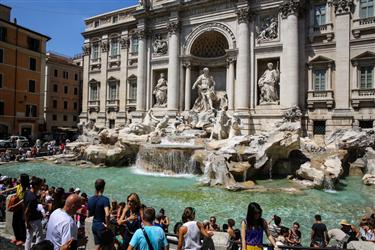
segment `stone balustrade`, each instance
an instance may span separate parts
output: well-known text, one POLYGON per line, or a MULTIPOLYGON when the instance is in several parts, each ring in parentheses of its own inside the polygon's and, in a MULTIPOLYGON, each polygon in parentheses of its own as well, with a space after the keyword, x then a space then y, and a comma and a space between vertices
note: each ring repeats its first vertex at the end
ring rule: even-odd
POLYGON ((308 91, 308 98, 307 102, 308 104, 308 108, 311 109, 317 106, 323 106, 328 108, 332 108, 334 103, 334 94, 333 90, 326 90, 322 91, 308 91))
POLYGON ((333 23, 329 23, 321 25, 318 26, 314 26, 310 27, 309 32, 310 41, 313 42, 314 40, 314 38, 320 37, 324 37, 327 41, 331 41, 333 39, 334 35, 334 28, 333 23))
POLYGON ((372 17, 357 19, 353 20, 353 26, 352 31, 353 35, 355 38, 359 38, 361 35, 361 33, 370 32, 368 31, 375 32, 375 16, 373 17, 372 17))
POLYGON ((366 104, 373 106, 375 105, 375 89, 373 88, 371 89, 353 89, 352 92, 351 99, 353 108, 359 108, 361 105, 366 104))

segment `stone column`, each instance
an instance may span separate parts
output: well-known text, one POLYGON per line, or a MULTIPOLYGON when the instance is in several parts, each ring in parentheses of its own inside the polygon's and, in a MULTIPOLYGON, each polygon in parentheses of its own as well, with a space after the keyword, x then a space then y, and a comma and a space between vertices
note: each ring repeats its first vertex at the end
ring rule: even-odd
POLYGON ((332 90, 332 63, 329 63, 328 66, 327 80, 328 79, 326 90, 332 90))
POLYGON ((138 29, 137 33, 138 37, 138 57, 137 78, 137 91, 136 110, 142 112, 146 111, 146 85, 147 81, 146 76, 146 71, 147 67, 146 62, 147 51, 146 38, 146 34, 144 29, 138 29))
POLYGON ((233 58, 227 58, 227 83, 226 90, 228 98, 228 108, 229 110, 233 110, 234 108, 234 83, 235 71, 234 73, 235 67, 235 59, 233 58))
POLYGON ((309 65, 308 68, 308 91, 312 91, 314 90, 313 83, 313 69, 312 65, 309 65))
POLYGON ((169 35, 169 49, 168 51, 169 55, 168 78, 168 85, 167 106, 169 111, 178 111, 179 107, 179 69, 180 71, 179 62, 179 20, 175 20, 169 22, 167 27, 169 35))
POLYGON ((190 107, 191 103, 191 65, 190 63, 186 63, 184 64, 185 70, 185 106, 184 110, 187 111, 188 111, 192 108, 190 107))
POLYGON ((90 57, 91 49, 89 41, 88 41, 84 44, 83 49, 84 56, 83 59, 83 76, 82 97, 82 112, 80 115, 80 121, 88 121, 88 112, 89 88, 88 83, 90 79, 89 80, 89 75, 90 57))
POLYGON ((356 60, 353 64, 354 67, 353 68, 352 84, 352 89, 359 89, 358 80, 358 63, 356 60))
POLYGON ((237 69, 237 79, 235 89, 235 110, 248 110, 250 102, 250 46, 249 23, 249 8, 238 9, 237 13, 239 26, 238 29, 238 46, 237 69))
POLYGON ((280 10, 282 18, 282 24, 284 27, 283 45, 283 49, 284 65, 282 74, 284 74, 283 80, 285 81, 280 83, 280 104, 285 107, 298 106, 298 102, 299 90, 298 86, 299 84, 299 57, 298 34, 299 33, 298 26, 298 14, 300 6, 300 2, 293 0, 287 0, 282 3, 280 10))
POLYGON ((127 113, 126 115, 127 99, 127 88, 128 66, 128 61, 129 49, 130 41, 126 31, 121 38, 120 40, 121 56, 121 64, 120 62, 121 70, 121 75, 125 77, 121 77, 120 81, 119 92, 119 109, 120 113, 119 115, 123 121, 122 121, 125 125, 126 121, 126 119, 127 113))
POLYGON ((353 3, 348 0, 333 0, 330 2, 334 9, 336 16, 335 29, 336 51, 336 80, 335 93, 335 97, 336 109, 349 109, 350 98, 349 94, 350 90, 350 51, 351 13, 353 3))
POLYGON ((100 64, 101 62, 100 75, 99 97, 100 103, 100 110, 98 114, 97 124, 100 125, 106 125, 107 120, 106 116, 107 116, 106 108, 107 96, 107 88, 108 60, 109 40, 107 35, 102 36, 101 47, 101 57, 100 64))

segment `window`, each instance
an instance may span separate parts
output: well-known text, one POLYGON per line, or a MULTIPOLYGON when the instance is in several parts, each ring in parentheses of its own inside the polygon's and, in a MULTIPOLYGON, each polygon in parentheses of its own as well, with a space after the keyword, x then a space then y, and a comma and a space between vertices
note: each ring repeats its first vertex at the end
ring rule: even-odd
POLYGON ((374 7, 375 3, 374 0, 360 0, 360 18, 364 18, 373 17, 375 15, 374 11, 374 7))
POLYGON ((74 102, 74 110, 77 110, 78 107, 77 102, 74 102))
POLYGON ((359 120, 359 127, 363 129, 369 129, 373 128, 374 121, 372 120, 359 120))
POLYGON ((0 88, 3 88, 3 76, 4 75, 0 74, 0 88))
POLYGON ((94 26, 95 28, 99 26, 100 25, 99 20, 98 20, 94 22, 94 26))
POLYGON ((95 84, 94 84, 90 86, 90 99, 91 101, 95 101, 98 100, 98 86, 95 84))
POLYGON ((111 129, 115 128, 115 120, 114 119, 110 119, 109 122, 109 128, 111 129))
POLYGON ((314 26, 320 26, 326 24, 326 9, 325 5, 316 5, 314 8, 314 26))
POLYGON ((131 52, 133 53, 137 53, 138 51, 138 41, 139 41, 137 37, 133 37, 131 40, 131 52))
POLYGON ((94 60, 99 59, 99 42, 95 42, 92 47, 92 53, 91 58, 94 60))
POLYGON ((64 101, 64 109, 67 109, 68 107, 68 102, 66 101, 64 101))
POLYGON ((76 122, 77 122, 77 116, 73 116, 73 121, 76 122))
POLYGON ((76 73, 74 78, 76 82, 78 79, 78 74, 77 75, 76 73))
POLYGON ((375 67, 371 66, 360 67, 360 89, 369 89, 373 87, 373 74, 374 68, 375 67))
POLYGON ((58 92, 58 85, 56 84, 53 85, 53 90, 54 92, 58 92))
POLYGON ((108 99, 111 100, 116 100, 117 98, 117 82, 110 82, 109 84, 108 95, 108 99))
POLYGON ((111 41, 111 54, 109 55, 114 56, 120 55, 119 54, 119 42, 118 38, 112 38, 111 41))
POLYGON ((69 77, 69 75, 67 71, 63 71, 63 77, 64 79, 68 79, 69 77))
POLYGON ((114 23, 117 23, 118 21, 118 16, 114 16, 112 19, 113 24, 114 23))
POLYGON ((316 135, 325 135, 326 131, 326 122, 324 121, 314 121, 313 124, 313 134, 316 135))
POLYGON ((7 31, 6 27, 0 27, 0 40, 5 42, 6 40, 7 35, 7 31))
POLYGON ((131 78, 133 79, 129 79, 129 98, 130 102, 134 102, 136 101, 137 93, 137 79, 135 78, 131 78))
POLYGON ((29 69, 33 71, 36 71, 36 59, 34 58, 30 58, 29 61, 29 69))
POLYGON ((53 100, 53 108, 55 108, 56 109, 58 104, 56 103, 58 103, 57 100, 53 100))
POLYGON ((324 69, 317 69, 319 70, 314 70, 314 90, 317 91, 324 91, 326 90, 325 83, 326 70, 324 69))
POLYGON ((58 77, 58 70, 56 68, 54 71, 54 77, 58 77))
POLYGON ((36 39, 29 37, 27 39, 28 44, 28 48, 31 50, 38 52, 39 52, 40 46, 40 41, 36 39))
POLYGON ((4 115, 4 102, 2 101, 0 101, 0 115, 4 115))
POLYGON ((4 53, 3 49, 0 49, 0 63, 3 63, 4 62, 3 57, 4 57, 4 53))
POLYGON ((37 106, 35 105, 26 105, 26 117, 36 117, 37 115, 37 106))
POLYGON ((64 86, 64 93, 67 94, 68 94, 68 86, 64 86))
POLYGON ((67 115, 64 115, 63 117, 63 121, 67 121, 68 119, 67 120, 67 115))
POLYGON ((52 117, 52 120, 55 121, 57 120, 57 115, 54 114, 52 117))
POLYGON ((28 89, 29 92, 35 93, 35 81, 33 80, 29 80, 28 89))
POLYGON ((74 95, 78 95, 78 88, 74 88, 74 95))

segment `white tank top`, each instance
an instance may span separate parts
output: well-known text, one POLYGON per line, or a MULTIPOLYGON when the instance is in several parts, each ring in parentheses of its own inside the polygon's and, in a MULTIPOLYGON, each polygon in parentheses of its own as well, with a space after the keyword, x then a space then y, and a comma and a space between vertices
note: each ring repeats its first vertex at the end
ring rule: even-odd
POLYGON ((201 249, 201 240, 200 242, 201 235, 196 221, 189 221, 182 225, 186 227, 187 227, 187 232, 184 237, 184 244, 183 249, 190 250, 196 250, 201 249))

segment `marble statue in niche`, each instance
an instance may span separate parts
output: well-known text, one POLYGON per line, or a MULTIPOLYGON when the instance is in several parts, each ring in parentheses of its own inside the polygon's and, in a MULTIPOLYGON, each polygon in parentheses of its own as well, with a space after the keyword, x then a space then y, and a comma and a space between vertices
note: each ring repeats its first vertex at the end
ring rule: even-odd
POLYGON ((164 55, 167 54, 168 50, 168 42, 164 39, 162 39, 161 35, 157 35, 152 45, 153 46, 153 50, 154 54, 160 55, 164 55))
POLYGON ((274 16, 270 17, 266 17, 261 21, 259 26, 256 27, 257 31, 257 37, 256 39, 258 43, 268 41, 276 40, 278 37, 278 21, 277 16, 274 16))
POLYGON ((165 78, 165 74, 161 72, 160 77, 155 86, 153 93, 155 96, 156 102, 154 106, 154 107, 158 107, 163 108, 167 106, 167 81, 165 78))
POLYGON ((280 72, 279 74, 278 64, 275 70, 272 62, 268 63, 267 64, 267 68, 263 74, 258 81, 258 85, 260 90, 260 104, 268 104, 277 103, 279 99, 277 88, 277 87, 279 83, 280 72))
POLYGON ((195 102, 193 107, 193 111, 199 113, 203 111, 207 111, 215 109, 214 108, 214 102, 217 101, 217 95, 216 97, 214 86, 215 88, 215 82, 213 78, 214 77, 209 74, 209 70, 208 68, 204 68, 203 70, 203 74, 201 74, 193 85, 192 89, 198 88, 198 96, 195 102))

